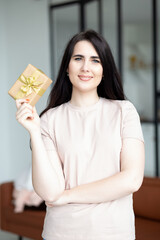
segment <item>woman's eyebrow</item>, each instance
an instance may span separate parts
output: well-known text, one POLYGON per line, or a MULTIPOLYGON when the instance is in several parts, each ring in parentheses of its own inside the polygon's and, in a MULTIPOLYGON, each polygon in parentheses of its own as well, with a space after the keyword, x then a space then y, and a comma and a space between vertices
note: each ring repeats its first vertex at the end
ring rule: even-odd
POLYGON ((91 56, 91 58, 96 59, 94 58, 98 59, 96 58, 100 59, 99 56, 91 56))
POLYGON ((84 56, 80 54, 75 54, 77 55, 73 55, 73 57, 84 57, 84 56))
MULTIPOLYGON (((75 57, 80 57, 84 58, 84 55, 78 54, 72 56, 75 57)), ((90 58, 95 59, 96 58, 97 59, 98 58, 99 60, 99 56, 90 56, 90 58)))

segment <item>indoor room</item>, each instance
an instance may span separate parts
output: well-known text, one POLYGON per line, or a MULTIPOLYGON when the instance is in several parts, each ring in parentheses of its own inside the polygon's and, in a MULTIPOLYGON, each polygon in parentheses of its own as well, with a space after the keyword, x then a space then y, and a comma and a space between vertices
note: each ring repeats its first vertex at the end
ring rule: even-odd
MULTIPOLYGON (((29 64, 33 65, 41 74, 52 80, 38 99, 36 103, 37 114, 40 114, 47 106, 49 94, 57 79, 61 62, 67 43, 75 34, 89 30, 93 30, 102 35, 109 45, 117 68, 120 74, 126 99, 133 104, 138 114, 142 130, 145 149, 145 156, 144 177, 142 185, 138 191, 133 191, 133 204, 135 215, 135 231, 137 240, 160 240, 160 124, 160 10, 160 0, 154 0, 42 0, 0 0, 0 29, 1 33, 0 42, 1 90, 1 131, 3 138, 1 142, 0 181, 0 240, 37 240, 44 239, 41 236, 45 214, 45 203, 34 191, 32 184, 32 156, 30 134, 16 121, 16 107, 15 100, 7 93, 29 64), (32 194, 32 201, 27 204, 30 194, 32 194)), ((137 150, 131 149, 136 154, 137 150)), ((135 127, 135 136, 137 131, 135 127)), ((121 238, 113 238, 117 240, 121 238)))

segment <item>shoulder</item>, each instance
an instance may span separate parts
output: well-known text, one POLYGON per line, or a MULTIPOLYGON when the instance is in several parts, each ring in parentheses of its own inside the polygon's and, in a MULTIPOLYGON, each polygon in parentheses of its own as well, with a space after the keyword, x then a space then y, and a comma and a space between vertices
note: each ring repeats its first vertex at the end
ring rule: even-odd
POLYGON ((45 118, 50 119, 51 119, 55 117, 56 117, 56 115, 64 111, 65 107, 66 107, 66 103, 65 103, 63 104, 62 104, 59 106, 52 108, 51 108, 44 113, 41 117, 42 120, 47 119, 45 118))
POLYGON ((125 114, 129 111, 132 110, 136 111, 136 109, 134 105, 130 101, 126 100, 114 100, 102 98, 102 103, 103 107, 107 109, 108 110, 113 111, 117 111, 123 113, 121 114, 125 114))
POLYGON ((124 100, 122 104, 122 113, 124 118, 128 116, 135 117, 133 118, 138 118, 139 120, 139 115, 136 108, 133 103, 127 100, 124 100))
POLYGON ((63 114, 66 107, 66 103, 62 104, 61 105, 50 109, 44 113, 41 117, 41 127, 42 125, 46 125, 50 128, 54 124, 55 120, 63 117, 63 114))

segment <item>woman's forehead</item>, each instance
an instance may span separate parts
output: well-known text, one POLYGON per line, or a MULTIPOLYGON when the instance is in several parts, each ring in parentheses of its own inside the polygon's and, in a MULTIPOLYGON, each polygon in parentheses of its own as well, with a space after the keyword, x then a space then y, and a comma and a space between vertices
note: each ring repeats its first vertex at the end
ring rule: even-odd
POLYGON ((90 42, 86 40, 84 40, 77 42, 75 45, 74 50, 73 48, 73 52, 72 56, 73 55, 79 54, 84 56, 87 55, 94 56, 98 56, 98 54, 91 42, 90 42))

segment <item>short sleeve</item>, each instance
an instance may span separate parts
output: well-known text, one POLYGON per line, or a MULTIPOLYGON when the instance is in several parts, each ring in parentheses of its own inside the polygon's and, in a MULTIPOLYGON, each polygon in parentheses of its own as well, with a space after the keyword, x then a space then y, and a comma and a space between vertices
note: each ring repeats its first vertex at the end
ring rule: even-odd
POLYGON ((144 142, 144 140, 141 126, 140 119, 140 118, 136 109, 132 103, 128 101, 125 101, 123 106, 122 109, 122 139, 127 138, 133 138, 138 139, 144 142))
POLYGON ((53 131, 52 133, 50 133, 49 124, 47 113, 47 112, 42 115, 40 125, 41 123, 41 134, 46 150, 56 150, 55 143, 54 135, 53 131))

